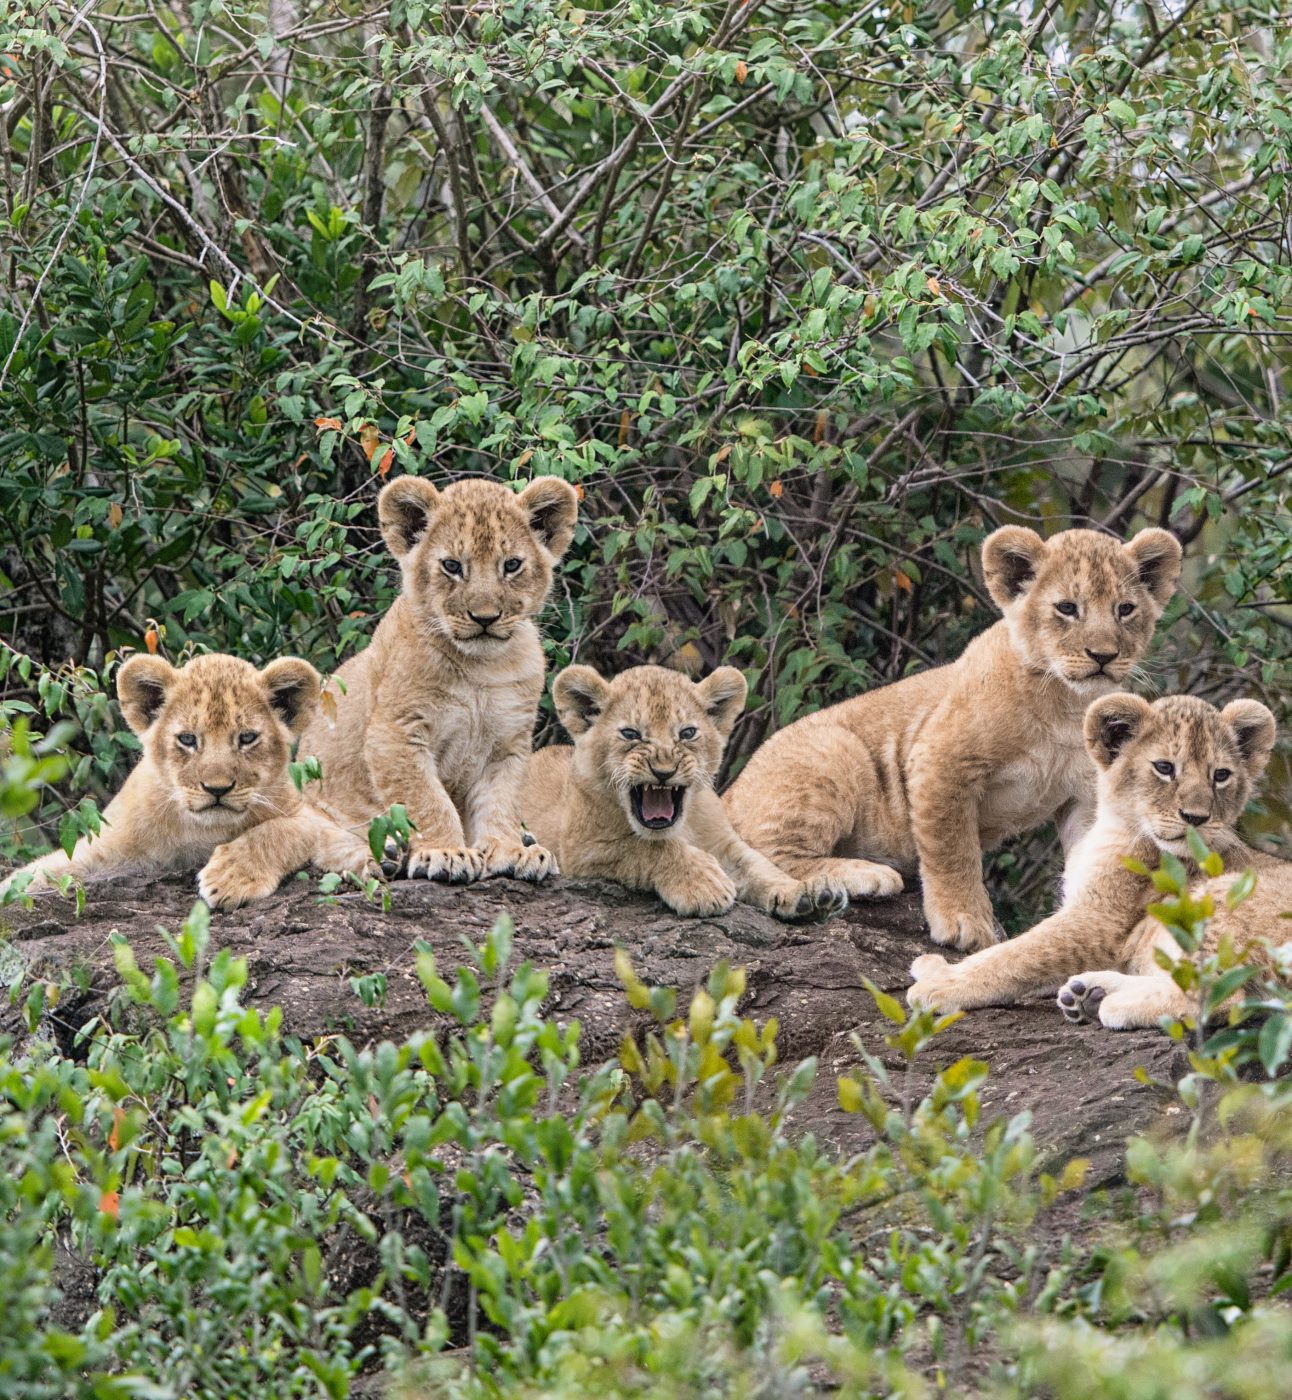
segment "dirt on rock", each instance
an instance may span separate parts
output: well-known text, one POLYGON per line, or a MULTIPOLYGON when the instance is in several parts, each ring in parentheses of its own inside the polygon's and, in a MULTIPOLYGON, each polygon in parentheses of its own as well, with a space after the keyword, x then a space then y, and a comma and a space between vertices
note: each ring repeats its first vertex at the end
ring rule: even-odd
MULTIPOLYGON (((354 1040, 400 1039, 436 1021, 414 972, 415 942, 425 940, 443 970, 462 962, 464 938, 477 944, 504 911, 515 921, 515 958, 529 960, 551 973, 549 1014, 562 1022, 578 1017, 585 1065, 615 1055, 626 1029, 642 1025, 642 1014, 629 1009, 612 962, 616 946, 626 947, 645 982, 676 987, 684 999, 720 958, 747 969, 746 1015, 777 1018, 781 1065, 819 1056, 815 1087, 793 1115, 794 1126, 848 1154, 868 1144, 867 1124, 837 1107, 836 1076, 858 1067, 851 1034, 896 1074, 903 1061, 883 1043, 892 1030, 864 988, 863 978, 902 999, 910 960, 930 947, 916 896, 858 903, 825 925, 787 926, 743 905, 715 919, 679 919, 656 900, 608 885, 556 880, 540 887, 499 879, 464 888, 397 880, 388 912, 355 893, 326 898, 304 879, 286 885, 277 896, 239 911, 211 915, 211 952, 223 946, 249 962, 248 1003, 282 1008, 284 1030, 303 1037, 344 1030, 354 1040), (349 979, 380 972, 387 978, 383 1005, 366 1006, 349 979)), ((1091 1159, 1087 1189, 1117 1180, 1126 1138, 1172 1110, 1162 1092, 1135 1080, 1138 1066, 1160 1082, 1179 1074, 1179 1048, 1158 1032, 1119 1033, 1067 1025, 1047 995, 1023 1006, 975 1011, 937 1038, 912 1088, 920 1093, 936 1069, 968 1054, 990 1062, 982 1119, 1031 1110, 1034 1134, 1051 1164, 1077 1155, 1091 1159)), ((61 980, 78 968, 89 973, 89 991, 61 1009, 63 1028, 86 1021, 116 984, 110 934, 127 934, 142 969, 167 949, 158 927, 177 931, 196 898, 190 879, 92 886, 79 919, 70 903, 49 894, 0 914, 0 953, 12 972, 61 980)), ((19 1009, 2 1005, 0 1031, 22 1035, 19 1009)))

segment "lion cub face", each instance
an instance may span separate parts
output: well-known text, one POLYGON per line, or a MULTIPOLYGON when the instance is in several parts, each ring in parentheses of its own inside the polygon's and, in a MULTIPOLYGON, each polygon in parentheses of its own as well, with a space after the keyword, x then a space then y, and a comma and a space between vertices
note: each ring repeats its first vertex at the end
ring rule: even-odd
POLYGON ((1209 848, 1223 848, 1233 837, 1233 829, 1265 767, 1275 740, 1275 719, 1266 706, 1251 700, 1237 700, 1218 710, 1199 698, 1172 695, 1151 703, 1130 694, 1113 694, 1096 701, 1086 712, 1085 744, 1099 767, 1099 821, 1108 816, 1150 838, 1160 848, 1181 856, 1187 852, 1186 830, 1194 826, 1209 848))
POLYGON ((317 706, 321 678, 310 664, 295 658, 280 659, 259 670, 237 658, 219 654, 194 657, 178 670, 159 657, 139 656, 127 661, 116 676, 118 697, 125 720, 143 742, 145 754, 170 789, 171 801, 205 827, 237 826, 252 807, 276 808, 289 780, 286 769, 292 744, 317 706))
POLYGON ((404 593, 421 627, 469 654, 486 656, 510 640, 519 624, 541 611, 551 588, 553 566, 572 542, 577 514, 577 495, 573 487, 556 477, 537 478, 519 495, 497 481, 460 480, 441 490, 419 477, 403 477, 386 486, 378 499, 379 520, 386 543, 401 564, 404 593))
POLYGON ((741 672, 722 666, 698 684, 677 672, 654 666, 634 667, 609 682, 589 667, 576 665, 563 670, 553 682, 553 697, 561 721, 574 740, 576 765, 616 796, 632 831, 651 840, 665 837, 683 821, 688 791, 698 785, 713 786, 728 735, 745 703, 747 685, 741 672))
POLYGON ((1095 530, 1077 529, 1061 532, 1046 540, 1028 528, 1006 526, 985 539, 982 554, 987 587, 1006 618, 1016 649, 1029 667, 1049 672, 1081 693, 1097 694, 1122 684, 1150 645, 1156 623, 1178 584, 1182 550, 1174 536, 1161 529, 1146 529, 1124 544, 1095 530))

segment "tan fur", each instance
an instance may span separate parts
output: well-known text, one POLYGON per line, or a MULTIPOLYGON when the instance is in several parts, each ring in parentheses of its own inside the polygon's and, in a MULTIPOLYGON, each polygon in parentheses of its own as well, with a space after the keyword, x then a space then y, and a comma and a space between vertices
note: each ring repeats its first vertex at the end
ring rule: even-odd
POLYGON ((804 717, 777 734, 758 750, 724 799, 737 831, 784 869, 800 877, 827 876, 856 896, 891 894, 901 887, 900 872, 921 872, 925 912, 934 941, 968 950, 990 946, 999 936, 981 872, 983 852, 1057 815, 1066 847, 1089 822, 1095 776, 1082 746, 1082 716, 1091 699, 1124 681, 1151 641, 1155 622, 1176 587, 1182 551, 1172 535, 1146 529, 1125 545, 1092 530, 1069 530, 1044 541, 1031 530, 1005 526, 983 542, 986 584, 1005 617, 971 643, 958 660, 804 717), (1062 617, 1057 604, 1077 604, 1079 617, 1062 617))
POLYGON ((219 654, 195 657, 178 670, 158 657, 134 657, 117 674, 118 697, 125 720, 142 741, 144 755, 105 810, 102 833, 79 841, 70 856, 59 850, 22 868, 33 875, 28 891, 50 888, 64 875, 87 882, 200 867, 199 892, 213 908, 230 908, 272 894, 284 877, 310 864, 325 871, 375 873, 366 845, 305 804, 287 770, 293 741, 317 705, 321 677, 306 661, 282 658, 259 671, 243 660, 219 654))
POLYGON ((1292 907, 1292 864, 1250 849, 1232 829, 1265 767, 1274 739, 1274 716, 1256 701, 1237 701, 1218 711, 1202 700, 1176 695, 1151 704, 1132 695, 1116 694, 1092 704, 1084 726, 1089 749, 1100 770, 1095 824, 1069 854, 1062 909, 1016 940, 979 952, 952 967, 939 955, 924 955, 913 962, 909 1002, 948 1011, 1011 1002, 1070 978, 1059 994, 1059 1006, 1070 1020, 1096 1019, 1109 1028, 1151 1027, 1164 1015, 1182 1016, 1196 1009, 1154 957, 1159 948, 1179 959, 1182 950, 1164 926, 1145 912, 1160 897, 1149 880, 1125 869, 1121 859, 1129 854, 1151 869, 1165 850, 1187 861, 1185 812, 1191 814, 1205 843, 1224 857, 1228 873, 1208 881, 1198 873, 1190 893, 1212 895, 1217 909, 1204 940, 1203 956, 1212 954, 1226 936, 1258 963, 1271 964, 1260 941, 1285 942, 1289 926, 1278 915, 1292 907), (1257 893, 1233 910, 1225 908, 1225 890, 1248 867, 1257 873, 1257 893), (1171 764, 1170 774, 1158 773, 1153 764, 1171 764))
POLYGON ((384 487, 377 506, 385 541, 402 566, 402 591, 366 649, 343 665, 330 685, 336 720, 321 711, 304 734, 301 750, 321 759, 323 808, 356 830, 396 803, 404 806, 417 830, 409 855, 409 875, 463 882, 498 873, 542 881, 554 867, 545 847, 523 847, 516 801, 544 680, 544 659, 534 619, 550 592, 553 566, 573 538, 578 503, 574 488, 555 478, 538 478, 519 494, 498 482, 459 480, 441 491, 417 477, 404 477, 384 487))
POLYGON ((697 684, 675 671, 649 666, 636 667, 607 682, 589 667, 573 665, 556 677, 552 694, 562 722, 574 738, 574 747, 553 747, 534 754, 520 797, 525 824, 539 840, 552 846, 566 875, 612 879, 631 888, 654 892, 677 914, 702 917, 726 913, 738 898, 785 920, 825 916, 844 907, 847 896, 827 879, 796 880, 738 838, 712 786, 729 733, 746 700, 746 682, 739 671, 725 666, 697 684), (670 827, 654 830, 643 822, 642 788, 666 790, 676 819, 670 827))

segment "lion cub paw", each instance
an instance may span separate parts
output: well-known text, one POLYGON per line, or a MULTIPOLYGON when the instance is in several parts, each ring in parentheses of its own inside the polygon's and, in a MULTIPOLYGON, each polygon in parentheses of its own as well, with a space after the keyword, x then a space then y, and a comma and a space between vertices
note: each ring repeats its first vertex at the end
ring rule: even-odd
POLYGON ((257 870, 248 864, 245 851, 231 850, 230 844, 216 848, 198 875, 199 896, 214 910, 229 910, 273 894, 280 884, 280 875, 257 870))
POLYGON ((911 976, 916 979, 908 989, 906 995, 908 1005, 915 1009, 936 1009, 947 1013, 962 1009, 958 995, 956 969, 939 954, 926 954, 914 959, 910 967, 911 976))
POLYGON ((481 879, 485 872, 485 862, 480 850, 468 847, 443 847, 426 843, 414 842, 409 849, 406 874, 409 879, 424 879, 453 884, 468 884, 481 879))
POLYGON ((505 876, 539 884, 559 872, 555 856, 541 845, 495 839, 487 841, 479 848, 484 864, 484 877, 505 876))
POLYGON ((715 860, 711 867, 699 866, 680 873, 665 885, 656 889, 659 896, 674 912, 687 917, 711 917, 728 912, 736 902, 737 888, 715 860))
POLYGON ((847 891, 827 877, 815 877, 801 882, 795 882, 772 894, 764 906, 766 912, 785 922, 825 921, 840 913, 848 906, 847 891))
POLYGON ((989 903, 985 909, 957 910, 935 904, 926 898, 925 913, 932 940, 939 945, 948 946, 967 952, 977 952, 1001 941, 1002 933, 994 918, 989 903))

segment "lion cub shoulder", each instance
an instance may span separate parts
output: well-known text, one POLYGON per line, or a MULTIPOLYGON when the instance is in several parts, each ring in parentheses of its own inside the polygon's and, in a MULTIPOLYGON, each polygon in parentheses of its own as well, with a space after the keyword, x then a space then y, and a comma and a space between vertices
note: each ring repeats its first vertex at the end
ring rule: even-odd
POLYGON ((821 917, 842 908, 847 898, 827 881, 797 881, 738 838, 713 787, 726 741, 746 698, 746 682, 739 671, 725 666, 697 684, 675 671, 652 666, 635 667, 609 682, 587 666, 571 666, 557 676, 552 693, 561 721, 574 739, 573 747, 545 749, 531 757, 520 799, 522 818, 536 838, 553 846, 564 874, 608 879, 654 893, 679 914, 706 917, 726 912, 739 898, 783 919, 821 917))

